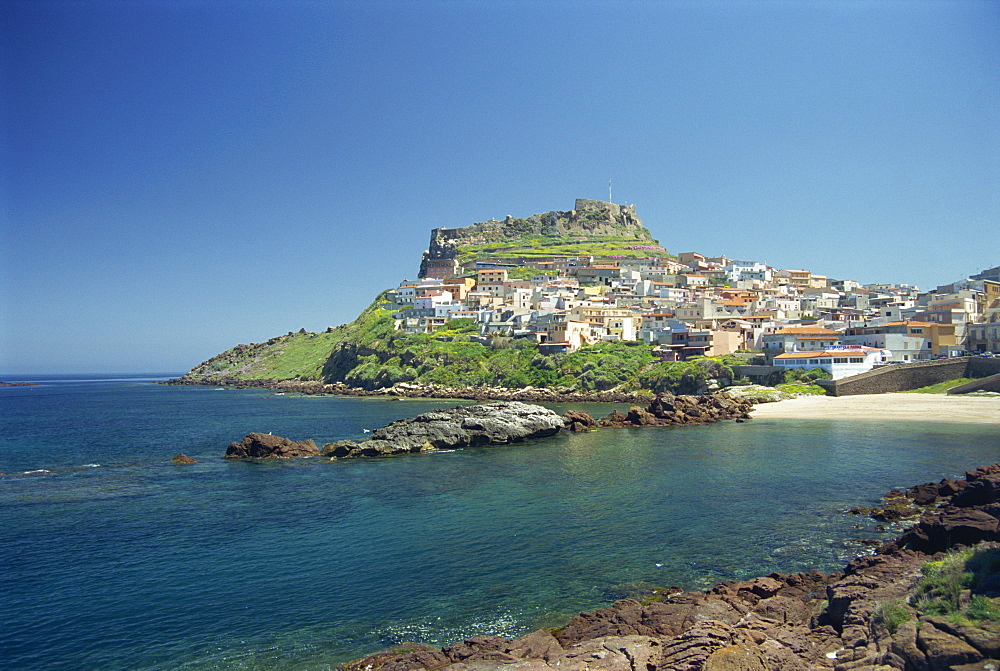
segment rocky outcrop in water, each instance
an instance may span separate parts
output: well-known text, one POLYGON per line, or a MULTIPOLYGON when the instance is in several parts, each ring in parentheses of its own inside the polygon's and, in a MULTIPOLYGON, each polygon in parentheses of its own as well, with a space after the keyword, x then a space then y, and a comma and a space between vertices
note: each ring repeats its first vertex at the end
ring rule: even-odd
MULTIPOLYGON (((910 498, 932 492, 938 506, 895 541, 881 547, 876 554, 855 559, 840 573, 772 574, 747 581, 729 581, 704 592, 677 592, 645 602, 625 598, 608 607, 576 616, 561 629, 537 631, 517 639, 480 635, 439 649, 419 645, 380 653, 345 665, 346 671, 417 671, 421 669, 452 671, 991 671, 1000 670, 1000 622, 923 614, 911 603, 924 563, 946 557, 941 551, 992 542, 998 560, 991 577, 974 589, 997 607, 1000 603, 1000 472, 999 464, 968 472, 963 480, 928 483, 907 490, 910 498)), ((907 497, 907 493, 897 492, 891 498, 907 497)), ((969 601, 968 589, 958 599, 969 601)))
POLYGON ((754 405, 748 401, 734 399, 725 392, 720 391, 707 396, 677 396, 666 394, 657 396, 647 407, 634 406, 626 413, 617 410, 599 421, 586 413, 575 411, 569 411, 563 415, 568 429, 574 431, 586 431, 598 428, 616 428, 648 426, 695 425, 730 420, 742 421, 749 418, 754 405))
POLYGON ((302 441, 294 441, 281 437, 268 434, 250 433, 239 443, 234 442, 229 445, 225 457, 232 459, 242 458, 259 459, 286 458, 312 456, 318 455, 319 451, 313 439, 302 441))
POLYGON ((540 406, 516 402, 495 402, 426 413, 410 418, 397 421, 373 432, 372 437, 360 443, 352 441, 340 441, 323 446, 323 456, 342 458, 368 456, 388 456, 397 454, 459 448, 480 445, 505 444, 554 435, 563 427, 563 420, 557 413, 540 406))

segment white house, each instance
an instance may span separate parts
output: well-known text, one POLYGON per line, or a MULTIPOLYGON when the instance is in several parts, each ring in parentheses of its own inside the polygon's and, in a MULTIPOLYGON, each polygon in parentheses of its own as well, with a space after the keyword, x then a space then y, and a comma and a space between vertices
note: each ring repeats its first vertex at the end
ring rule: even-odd
POLYGON ((890 350, 873 348, 853 346, 854 347, 829 348, 819 352, 786 352, 775 357, 773 361, 774 366, 787 369, 810 369, 819 368, 831 374, 832 378, 835 380, 869 371, 876 365, 888 361, 891 355, 890 350))
POLYGON ((765 264, 754 261, 737 261, 733 260, 722 268, 730 282, 747 281, 771 282, 773 270, 765 264))

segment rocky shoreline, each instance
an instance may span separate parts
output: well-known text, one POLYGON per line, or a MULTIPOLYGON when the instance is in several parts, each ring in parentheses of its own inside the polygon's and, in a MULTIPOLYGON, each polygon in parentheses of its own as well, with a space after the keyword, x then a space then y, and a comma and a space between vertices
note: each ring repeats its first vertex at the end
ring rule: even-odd
POLYGON ((481 635, 440 648, 411 643, 345 664, 344 671, 660 671, 811 671, 819 669, 889 671, 997 671, 1000 667, 1000 463, 967 472, 963 478, 920 485, 886 494, 887 507, 904 507, 923 512, 918 522, 896 539, 849 563, 842 573, 773 574, 747 581, 728 581, 701 593, 669 588, 642 601, 625 598, 606 608, 578 615, 562 628, 539 630, 516 639, 481 635), (952 596, 956 605, 966 609, 947 614, 927 608, 928 597, 938 598, 927 582, 962 556, 947 553, 974 546, 986 567, 952 596), (985 618, 972 618, 970 603, 977 603, 985 618))
POLYGON ((185 376, 160 382, 166 385, 179 385, 225 387, 240 389, 260 389, 278 392, 311 395, 333 395, 363 397, 454 399, 487 401, 507 401, 563 403, 579 402, 585 403, 648 404, 654 395, 649 392, 596 391, 590 392, 573 392, 556 389, 531 387, 521 388, 489 387, 450 387, 439 385, 415 383, 398 383, 392 386, 373 390, 349 386, 339 382, 330 384, 317 381, 262 379, 244 379, 226 376, 209 379, 194 378, 185 376))

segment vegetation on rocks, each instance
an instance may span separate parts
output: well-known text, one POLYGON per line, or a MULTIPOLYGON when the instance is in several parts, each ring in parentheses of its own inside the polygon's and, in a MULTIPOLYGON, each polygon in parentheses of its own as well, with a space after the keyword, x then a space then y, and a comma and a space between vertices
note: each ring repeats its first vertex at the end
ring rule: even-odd
POLYGON ((979 593, 988 590, 992 584, 1000 579, 1000 546, 985 545, 977 548, 951 552, 943 559, 924 563, 921 567, 922 576, 917 585, 913 599, 914 605, 921 614, 946 616, 957 622, 991 622, 1000 623, 1000 607, 985 594, 979 593))
POLYGON ((795 383, 789 384, 778 384, 775 388, 783 392, 794 396, 809 395, 825 395, 826 391, 823 387, 813 384, 795 383))
POLYGON ((794 383, 808 384, 823 379, 829 379, 832 377, 830 373, 820 368, 814 368, 810 369, 788 369, 783 372, 785 384, 796 384, 794 383))

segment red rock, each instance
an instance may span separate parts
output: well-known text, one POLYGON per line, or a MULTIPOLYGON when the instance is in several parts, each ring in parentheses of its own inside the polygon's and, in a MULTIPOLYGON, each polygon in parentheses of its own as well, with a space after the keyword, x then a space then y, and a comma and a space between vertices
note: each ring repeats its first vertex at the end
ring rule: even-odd
POLYGON ((274 435, 257 433, 250 433, 239 443, 231 443, 226 453, 226 458, 254 458, 258 459, 300 457, 317 455, 319 451, 312 439, 304 441, 294 441, 274 435))

